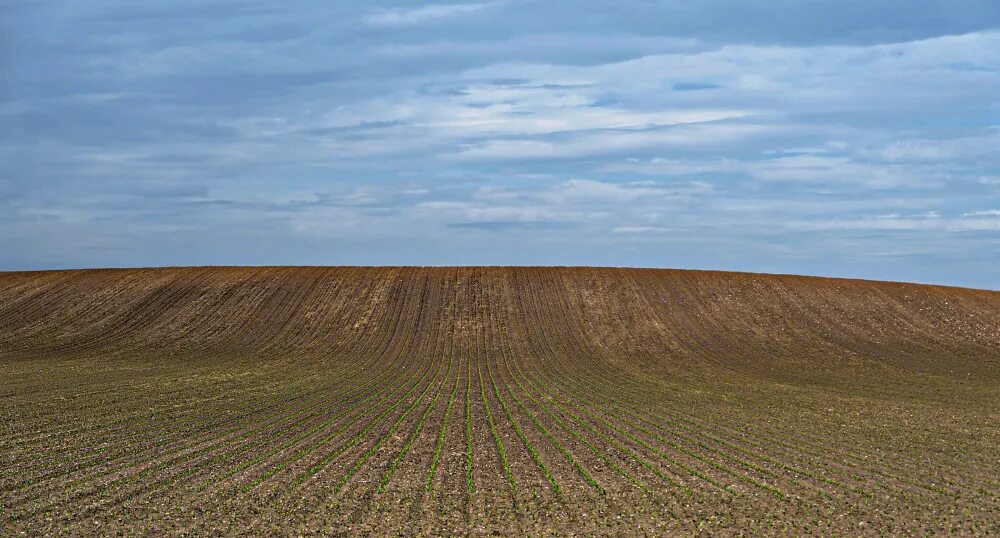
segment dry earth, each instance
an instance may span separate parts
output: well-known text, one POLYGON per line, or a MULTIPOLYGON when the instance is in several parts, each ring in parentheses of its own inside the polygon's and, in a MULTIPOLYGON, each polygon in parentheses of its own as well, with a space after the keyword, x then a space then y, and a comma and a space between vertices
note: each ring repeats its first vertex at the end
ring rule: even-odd
POLYGON ((297 268, 273 267, 24 272, 0 274, 0 535, 87 534, 513 534, 996 534, 1000 525, 1000 292, 852 280, 695 271, 569 268, 297 268))

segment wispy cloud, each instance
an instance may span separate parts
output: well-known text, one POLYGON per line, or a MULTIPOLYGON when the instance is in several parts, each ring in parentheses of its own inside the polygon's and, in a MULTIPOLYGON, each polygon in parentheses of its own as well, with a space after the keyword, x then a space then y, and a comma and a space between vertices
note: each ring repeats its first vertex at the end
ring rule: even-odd
MULTIPOLYGON (((1000 217, 1000 108, 1000 12, 977 0, 928 0, 927 10, 950 15, 928 19, 907 0, 748 3, 728 0, 693 6, 675 2, 631 3, 597 17, 569 17, 558 3, 493 1, 371 4, 309 0, 294 7, 228 0, 210 3, 153 0, 142 8, 53 0, 44 6, 25 2, 1 16, 5 43, 19 54, 5 56, 0 121, 0 246, 6 268, 63 265, 222 263, 591 263, 732 268, 926 279, 999 287, 1000 217), (738 9, 742 17, 718 18, 718 12, 738 9), (491 254, 478 247, 488 233, 491 254)), ((583 13, 599 5, 585 0, 573 7, 583 13)))
POLYGON ((991 209, 989 210, 984 210, 967 212, 962 215, 965 217, 1000 217, 1000 209, 991 209))
POLYGON ((993 231, 1000 230, 1000 212, 983 211, 985 212, 972 212, 954 217, 944 216, 937 212, 913 215, 892 214, 886 215, 845 219, 817 220, 793 223, 789 223, 790 226, 814 230, 860 230, 935 231, 958 232, 993 231))
POLYGON ((409 9, 404 8, 390 9, 379 9, 365 17, 365 21, 369 24, 380 26, 398 26, 415 25, 437 20, 445 19, 481 11, 498 5, 502 2, 485 2, 481 3, 457 4, 435 4, 409 9))
POLYGON ((612 233, 625 234, 642 234, 665 233, 670 231, 669 228, 650 226, 618 226, 611 229, 612 233))

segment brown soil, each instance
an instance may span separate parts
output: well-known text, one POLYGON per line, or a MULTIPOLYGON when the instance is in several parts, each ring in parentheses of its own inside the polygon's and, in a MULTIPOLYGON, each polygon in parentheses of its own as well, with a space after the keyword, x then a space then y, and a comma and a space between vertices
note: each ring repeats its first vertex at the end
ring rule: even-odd
POLYGON ((190 268, 0 273, 0 535, 175 534, 558 534, 986 534, 1000 532, 1000 292, 921 285, 724 272, 575 268, 274 268, 190 268))

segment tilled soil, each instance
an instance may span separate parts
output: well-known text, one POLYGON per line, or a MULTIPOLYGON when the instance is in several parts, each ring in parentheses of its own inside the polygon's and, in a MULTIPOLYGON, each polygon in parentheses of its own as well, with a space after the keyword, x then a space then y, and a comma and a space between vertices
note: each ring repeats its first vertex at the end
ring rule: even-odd
POLYGON ((0 273, 0 535, 335 535, 908 534, 1000 532, 1000 292, 852 280, 695 271, 570 268, 274 268, 193 268, 0 273))

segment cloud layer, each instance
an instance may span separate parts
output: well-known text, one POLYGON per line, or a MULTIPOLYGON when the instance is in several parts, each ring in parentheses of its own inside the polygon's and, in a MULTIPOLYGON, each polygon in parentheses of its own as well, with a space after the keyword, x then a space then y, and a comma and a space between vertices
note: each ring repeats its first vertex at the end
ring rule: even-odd
POLYGON ((1000 8, 990 1, 929 2, 941 16, 923 17, 907 2, 775 2, 639 3, 627 9, 583 3, 571 17, 559 4, 524 1, 431 4, 324 2, 288 9, 261 2, 99 2, 30 2, 0 6, 0 269, 82 266, 226 263, 585 264, 718 268, 911 280, 1000 288, 1000 61, 1000 8))

